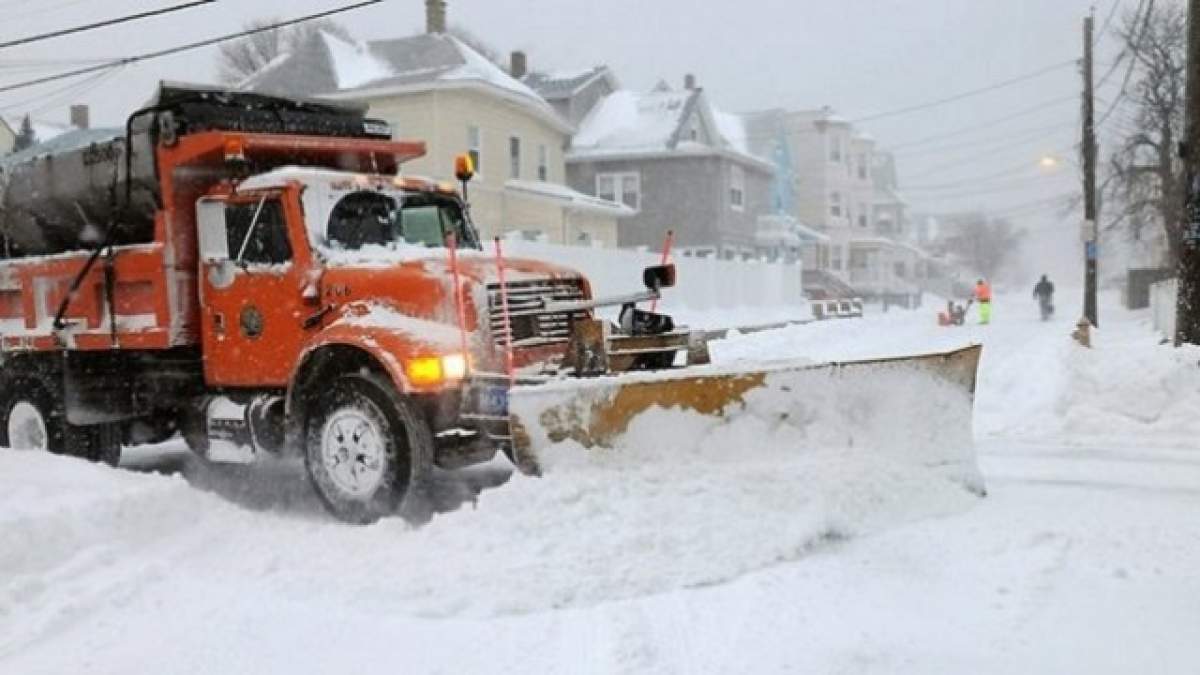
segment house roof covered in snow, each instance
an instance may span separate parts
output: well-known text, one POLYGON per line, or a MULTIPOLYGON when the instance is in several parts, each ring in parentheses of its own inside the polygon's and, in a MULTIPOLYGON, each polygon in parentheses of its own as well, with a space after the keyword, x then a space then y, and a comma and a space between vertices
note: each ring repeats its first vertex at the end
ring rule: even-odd
POLYGON ((828 106, 816 109, 797 110, 784 113, 792 118, 810 121, 815 124, 820 123, 845 127, 852 127, 853 125, 850 120, 835 113, 833 109, 828 106))
POLYGON ((544 98, 550 100, 567 98, 575 94, 588 85, 599 79, 609 79, 613 89, 617 88, 616 78, 608 67, 603 65, 599 65, 591 68, 575 70, 566 70, 546 72, 535 71, 528 74, 522 81, 544 98))
POLYGON ((322 31, 317 33, 296 52, 282 55, 239 84, 239 88, 293 96, 319 96, 337 98, 369 98, 439 89, 468 88, 482 89, 521 105, 564 132, 570 131, 570 127, 560 119, 546 101, 527 85, 517 80, 469 46, 451 35, 441 34, 422 34, 404 38, 365 43, 352 41, 322 31))
POLYGON ((702 89, 674 90, 661 86, 646 94, 619 89, 600 101, 582 122, 573 142, 569 158, 574 160, 632 156, 648 156, 666 154, 702 154, 723 153, 749 164, 770 168, 766 161, 749 154, 746 127, 740 116, 722 112, 710 104, 702 89), (685 126, 697 116, 707 128, 712 138, 711 146, 700 142, 686 135, 685 126))
POLYGON ((555 202, 571 210, 588 212, 619 217, 628 217, 636 214, 635 210, 623 204, 584 194, 564 185, 541 181, 511 179, 505 182, 506 187, 512 190, 555 202))
POLYGON ((103 143, 124 137, 124 129, 118 128, 105 128, 79 129, 72 126, 68 130, 44 139, 39 136, 36 144, 28 148, 8 155, 0 159, 0 173, 6 172, 9 166, 16 165, 34 157, 38 157, 80 149, 99 143, 103 143))

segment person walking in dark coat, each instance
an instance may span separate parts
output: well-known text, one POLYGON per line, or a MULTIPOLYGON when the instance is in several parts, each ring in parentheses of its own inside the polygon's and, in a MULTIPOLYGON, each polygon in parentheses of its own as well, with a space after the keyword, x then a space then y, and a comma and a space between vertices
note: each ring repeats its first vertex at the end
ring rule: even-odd
POLYGON ((1048 280, 1047 275, 1043 274, 1033 290, 1033 297, 1038 300, 1041 313, 1042 320, 1046 320, 1052 315, 1054 310, 1053 302, 1054 284, 1048 280))

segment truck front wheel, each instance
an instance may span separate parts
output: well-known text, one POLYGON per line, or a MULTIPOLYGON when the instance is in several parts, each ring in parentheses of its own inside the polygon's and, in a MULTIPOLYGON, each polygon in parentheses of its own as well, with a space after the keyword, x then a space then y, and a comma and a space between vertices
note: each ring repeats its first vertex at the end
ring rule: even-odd
POLYGON ((342 375, 316 397, 307 419, 305 456, 309 476, 319 496, 334 515, 349 522, 368 523, 398 512, 410 521, 427 519, 424 503, 424 484, 432 462, 433 440, 427 423, 414 407, 384 378, 372 373, 342 375))

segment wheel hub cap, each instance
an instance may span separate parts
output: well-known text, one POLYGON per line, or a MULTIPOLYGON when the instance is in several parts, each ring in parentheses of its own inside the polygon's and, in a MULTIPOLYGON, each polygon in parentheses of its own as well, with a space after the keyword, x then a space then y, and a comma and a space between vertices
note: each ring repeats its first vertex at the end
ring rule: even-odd
POLYGON ((329 475, 338 488, 356 497, 367 497, 374 493, 384 479, 386 447, 379 426, 361 411, 353 409, 343 409, 331 416, 325 425, 322 436, 322 461, 329 475))
POLYGON ((35 406, 27 401, 19 401, 13 407, 10 412, 7 425, 9 444, 13 449, 28 450, 48 450, 48 435, 45 421, 40 412, 35 406))

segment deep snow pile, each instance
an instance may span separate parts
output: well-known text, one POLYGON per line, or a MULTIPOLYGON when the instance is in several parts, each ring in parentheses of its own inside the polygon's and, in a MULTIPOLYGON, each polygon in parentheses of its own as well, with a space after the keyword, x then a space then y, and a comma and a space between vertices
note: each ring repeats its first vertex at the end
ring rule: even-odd
POLYGON ((1169 345, 1155 345, 1152 333, 1118 331, 1114 335, 1100 330, 1093 338, 1094 349, 1085 350, 1066 344, 1059 350, 1065 372, 1059 385, 1051 420, 1041 420, 1046 431, 1078 443, 1094 442, 1098 439, 1152 442, 1160 447, 1182 444, 1195 448, 1200 432, 1200 346, 1185 346, 1177 349, 1169 345))
POLYGON ((943 328, 933 327, 934 309, 902 311, 855 320, 822 322, 726 339, 712 344, 713 358, 724 363, 749 363, 768 353, 784 358, 802 356, 818 361, 883 357, 948 349, 971 343, 984 344, 974 416, 976 438, 1044 439, 1071 444, 1087 444, 1102 440, 1126 442, 1151 441, 1160 447, 1179 446, 1194 447, 1200 431, 1200 418, 1192 412, 1200 408, 1200 348, 1162 345, 1149 325, 1146 311, 1132 312, 1120 308, 1116 294, 1105 293, 1101 299, 1103 329, 1092 331, 1092 349, 1082 348, 1069 337, 1075 323, 1070 316, 1059 316, 1048 322, 1038 320, 1026 296, 999 295, 993 324, 943 328))
MULTIPOLYGON (((61 568, 63 578, 101 558, 139 557, 182 534, 215 545, 171 563, 176 573, 199 579, 246 578, 298 600, 315 592, 334 602, 348 601, 365 610, 413 616, 490 616, 581 606, 719 583, 800 556, 825 540, 846 538, 912 519, 961 511, 978 501, 944 470, 913 461, 907 446, 889 454, 883 425, 831 416, 835 408, 813 406, 793 424, 780 424, 752 414, 721 420, 659 410, 635 420, 624 446, 599 454, 568 444, 560 447, 544 478, 514 477, 507 486, 483 493, 477 506, 446 515, 415 531, 395 518, 367 528, 350 528, 318 518, 246 511, 188 487, 179 477, 134 474, 43 455, 0 455, 0 529, 14 546, 0 560, 0 578, 6 579, 0 606, 45 606, 41 585, 47 568, 61 568), (845 434, 848 420, 862 426, 859 436, 845 434)), ((0 618, 0 632, 14 642, 50 623, 60 610, 24 628, 10 623, 27 612, 0 618)), ((164 564, 146 566, 163 574, 164 564)), ((840 411, 854 416, 862 408, 840 411)))

